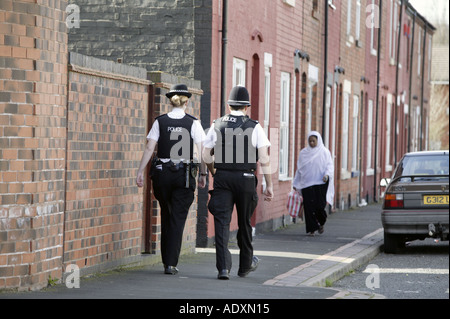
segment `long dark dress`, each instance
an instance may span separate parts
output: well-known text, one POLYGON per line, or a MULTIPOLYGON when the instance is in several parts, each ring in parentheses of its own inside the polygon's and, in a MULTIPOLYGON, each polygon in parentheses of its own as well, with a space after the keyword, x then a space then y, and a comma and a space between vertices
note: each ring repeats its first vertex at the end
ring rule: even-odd
POLYGON ((328 187, 328 183, 320 185, 315 185, 302 189, 303 202, 304 208, 304 215, 306 227, 306 232, 311 233, 320 229, 320 227, 324 225, 327 219, 327 214, 325 210, 327 202, 326 201, 326 195, 328 187))

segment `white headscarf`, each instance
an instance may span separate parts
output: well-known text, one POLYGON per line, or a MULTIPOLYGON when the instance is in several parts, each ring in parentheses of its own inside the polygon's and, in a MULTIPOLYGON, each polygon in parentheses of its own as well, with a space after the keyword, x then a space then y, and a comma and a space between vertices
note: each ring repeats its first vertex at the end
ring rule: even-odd
POLYGON ((317 146, 313 148, 314 147, 309 146, 309 141, 307 147, 301 150, 297 164, 297 170, 294 179, 293 186, 299 190, 315 185, 325 184, 323 180, 324 175, 329 175, 329 182, 326 199, 329 204, 333 206, 334 192, 334 166, 332 157, 330 152, 324 145, 320 133, 313 131, 308 134, 308 141, 311 136, 317 137, 317 146))

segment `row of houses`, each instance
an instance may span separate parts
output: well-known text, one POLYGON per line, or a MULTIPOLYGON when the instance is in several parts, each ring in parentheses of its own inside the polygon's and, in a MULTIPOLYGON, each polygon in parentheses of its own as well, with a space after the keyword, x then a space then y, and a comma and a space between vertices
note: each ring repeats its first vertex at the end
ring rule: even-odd
MULTIPOLYGON (((173 83, 186 82, 194 95, 190 112, 201 119, 204 128, 227 111, 225 101, 233 85, 245 85, 251 93, 251 117, 259 121, 269 135, 275 197, 271 203, 260 201, 252 220, 256 229, 275 229, 291 221, 285 209, 287 195, 291 189, 299 152, 306 144, 307 133, 311 130, 320 131, 335 160, 335 202, 332 209, 344 209, 379 200, 378 181, 392 172, 404 152, 427 149, 430 112, 431 39, 435 29, 407 1, 387 0, 157 0, 97 1, 77 0, 34 3, 19 0, 0 3, 0 288, 34 289, 45 286, 48 278, 62 278, 67 265, 75 264, 86 274, 153 257, 159 262, 160 224, 159 209, 148 182, 144 192, 135 186, 135 177, 149 128, 155 116, 168 111, 168 104, 164 95, 173 83)), ((212 244, 214 237, 213 220, 207 210, 208 190, 198 190, 198 198, 189 215, 184 236, 184 251, 212 244)), ((231 228, 238 229, 234 219, 231 228)))
MULTIPOLYGON (((128 46, 114 45, 116 39, 133 29, 132 23, 126 30, 120 23, 121 18, 103 26, 105 32, 93 36, 84 32, 89 25, 74 31, 69 40, 72 49, 88 55, 123 59, 127 63, 154 68, 152 64, 146 64, 146 59, 155 59, 160 70, 200 80, 203 92, 201 116, 204 127, 208 128, 212 120, 222 115, 226 110, 224 101, 231 87, 242 84, 250 90, 252 103, 251 116, 262 123, 272 143, 276 200, 270 205, 260 205, 254 218, 255 225, 276 220, 275 225, 279 225, 285 214, 283 207, 294 175, 298 152, 305 144, 308 131, 315 130, 322 132, 325 144, 330 150, 335 160, 336 201, 334 208, 343 209, 378 199, 378 180, 391 174, 397 162, 406 151, 427 149, 432 36, 435 29, 406 1, 385 0, 303 1, 251 1, 225 0, 221 1, 194 1, 194 6, 189 8, 183 1, 164 1, 165 5, 141 7, 138 15, 132 2, 105 9, 80 1, 75 1, 93 24, 97 15, 110 12, 120 16, 124 13, 134 21, 143 20, 156 9, 158 13, 151 15, 150 28, 139 28, 141 33, 165 39, 160 44, 150 36, 148 46, 156 45, 157 51, 148 50, 145 59, 127 52, 136 49, 136 37, 124 37, 130 42, 128 46), (183 55, 181 59, 174 59, 179 54, 183 55)), ((204 208, 200 210, 200 220, 208 220, 205 234, 199 234, 199 238, 211 238, 213 233, 211 219, 204 208)))
MULTIPOLYGON (((390 175, 404 152, 427 149, 430 108, 431 43, 435 29, 408 1, 390 0, 306 0, 268 0, 156 1, 142 3, 138 1, 116 2, 111 7, 80 0, 74 1, 81 9, 81 28, 70 30, 69 45, 71 50, 92 56, 122 60, 127 63, 199 80, 204 93, 201 102, 201 120, 205 129, 226 111, 225 101, 229 91, 234 85, 245 85, 251 93, 251 117, 263 124, 272 144, 271 151, 275 185, 275 200, 270 204, 259 204, 253 223, 275 228, 284 222, 285 211, 283 207, 294 177, 299 150, 305 146, 307 133, 312 130, 322 132, 324 143, 330 149, 335 161, 335 183, 336 195, 333 209, 343 209, 378 200, 379 194, 378 180, 390 175)), ((212 221, 204 205, 199 205, 197 242, 202 245, 214 236, 212 221)), ((207 194, 198 194, 201 201, 207 201, 207 194)))

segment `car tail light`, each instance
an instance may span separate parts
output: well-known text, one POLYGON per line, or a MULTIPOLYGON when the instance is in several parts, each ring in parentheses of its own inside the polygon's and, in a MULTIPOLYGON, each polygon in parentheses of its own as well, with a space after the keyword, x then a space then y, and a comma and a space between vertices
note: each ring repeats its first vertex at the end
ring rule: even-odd
POLYGON ((385 196, 384 207, 387 208, 403 208, 404 206, 403 194, 386 194, 385 196))

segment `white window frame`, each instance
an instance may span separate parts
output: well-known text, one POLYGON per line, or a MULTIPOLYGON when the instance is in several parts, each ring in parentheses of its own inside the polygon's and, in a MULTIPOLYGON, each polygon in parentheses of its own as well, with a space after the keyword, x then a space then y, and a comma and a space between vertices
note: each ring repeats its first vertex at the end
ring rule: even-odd
POLYGON ((420 106, 416 106, 416 112, 413 113, 414 117, 413 122, 414 120, 414 124, 413 143, 413 151, 419 151, 419 147, 420 129, 420 119, 422 115, 421 114, 421 110, 420 106))
POLYGON ((348 153, 349 131, 349 115, 350 97, 350 93, 344 91, 343 106, 342 131, 342 143, 341 166, 343 173, 348 172, 348 153))
POLYGON ((367 131, 367 142, 366 157, 367 161, 366 166, 366 175, 370 176, 374 174, 374 170, 372 166, 372 159, 373 137, 373 100, 369 100, 368 103, 368 113, 367 124, 368 122, 367 131))
POLYGON ((290 133, 290 88, 291 74, 286 72, 281 72, 280 112, 280 137, 279 160, 279 180, 285 180, 289 178, 289 165, 290 145, 289 141, 290 139, 289 131, 290 133))
POLYGON ((309 131, 310 133, 312 129, 312 104, 313 88, 316 83, 314 82, 309 81, 308 84, 308 94, 307 98, 306 121, 306 131, 309 135, 309 131))
POLYGON ((351 36, 351 32, 352 14, 352 0, 347 0, 347 25, 346 32, 347 38, 349 41, 351 36))
POLYGON ((352 152, 352 171, 356 173, 358 166, 358 132, 359 132, 358 128, 359 104, 359 96, 355 95, 354 94, 353 101, 353 125, 352 152))
MULTIPOLYGON (((375 35, 376 37, 375 29, 381 26, 378 26, 379 23, 379 9, 377 5, 375 4, 375 0, 372 0, 372 4, 367 6, 366 11, 366 12, 371 13, 372 20, 370 24, 369 25, 371 33, 370 44, 370 49, 371 55, 377 56, 377 50, 375 47, 375 35)), ((367 17, 366 22, 367 25, 369 22, 367 17)), ((380 41, 380 39, 377 40, 380 41)))
POLYGON ((245 60, 234 57, 233 60, 233 73, 232 86, 234 87, 239 85, 240 86, 245 86, 246 84, 246 66, 247 62, 245 60))
POLYGON ((395 46, 396 40, 395 42, 396 14, 395 14, 397 7, 397 3, 396 5, 397 0, 390 0, 390 19, 389 40, 389 50, 390 64, 392 64, 395 59, 395 46))
POLYGON ((385 155, 385 159, 386 163, 385 168, 386 171, 390 171, 392 170, 391 159, 391 139, 392 127, 391 123, 392 119, 392 104, 389 100, 386 106, 386 140, 385 155))
POLYGON ((331 105, 331 86, 327 85, 326 92, 326 100, 325 119, 325 135, 323 138, 324 145, 329 149, 330 149, 330 125, 331 105))
POLYGON ((336 116, 337 108, 337 92, 338 84, 334 81, 333 88, 333 99, 332 108, 333 106, 332 115, 332 126, 334 131, 331 137, 331 147, 332 147, 331 151, 333 159, 337 158, 336 157, 336 137, 337 131, 336 133, 336 128, 337 114, 336 116))
POLYGON ((356 3, 356 8, 355 27, 355 40, 358 41, 357 44, 360 45, 360 41, 361 29, 361 0, 357 0, 356 3))
POLYGON ((269 67, 265 67, 265 77, 264 98, 265 96, 264 103, 264 128, 266 135, 267 136, 268 136, 270 121, 270 100, 271 80, 271 76, 270 69, 269 67))

